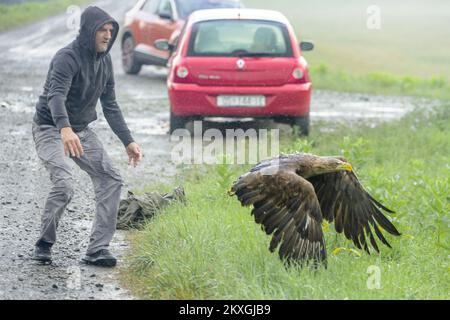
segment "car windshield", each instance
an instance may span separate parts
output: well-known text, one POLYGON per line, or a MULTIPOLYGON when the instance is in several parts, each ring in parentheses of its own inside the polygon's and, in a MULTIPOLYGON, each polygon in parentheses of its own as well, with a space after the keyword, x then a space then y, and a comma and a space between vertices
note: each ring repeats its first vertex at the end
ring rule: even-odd
POLYGON ((247 56, 251 57, 276 56, 288 57, 293 55, 287 28, 282 24, 277 22, 254 20, 215 20, 196 23, 193 27, 192 34, 189 44, 188 56, 237 56, 242 57, 247 56))
POLYGON ((207 9, 224 8, 236 8, 243 7, 239 0, 176 0, 176 4, 178 9, 179 14, 182 19, 186 19, 191 13, 197 10, 207 9))

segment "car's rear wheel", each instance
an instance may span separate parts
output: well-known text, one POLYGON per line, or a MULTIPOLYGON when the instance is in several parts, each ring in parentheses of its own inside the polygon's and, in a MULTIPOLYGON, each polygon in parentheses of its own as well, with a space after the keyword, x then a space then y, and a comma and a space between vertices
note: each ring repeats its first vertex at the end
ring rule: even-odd
POLYGON ((292 117, 291 120, 291 125, 295 130, 295 127, 298 127, 298 132, 299 136, 308 136, 310 132, 310 120, 309 113, 308 115, 301 117, 292 117))
POLYGON ((135 43, 133 38, 131 35, 127 35, 125 39, 123 40, 122 49, 122 63, 124 71, 128 74, 132 74, 135 75, 139 73, 141 69, 142 65, 136 61, 134 50, 135 46, 135 43))
POLYGON ((274 121, 290 125, 293 129, 298 128, 298 135, 301 136, 308 136, 310 131, 310 121, 309 114, 301 117, 285 116, 279 116, 271 118, 274 120, 274 121))
POLYGON ((187 122, 187 117, 177 116, 171 112, 170 115, 170 126, 169 133, 171 134, 177 129, 184 129, 187 122))

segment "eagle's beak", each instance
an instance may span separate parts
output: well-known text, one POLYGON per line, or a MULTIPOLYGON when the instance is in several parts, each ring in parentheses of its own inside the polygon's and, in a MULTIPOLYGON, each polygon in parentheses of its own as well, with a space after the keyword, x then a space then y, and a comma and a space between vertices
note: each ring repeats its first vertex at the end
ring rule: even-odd
POLYGON ((349 172, 353 171, 352 165, 349 163, 345 163, 343 164, 342 164, 340 168, 346 171, 351 171, 349 172))

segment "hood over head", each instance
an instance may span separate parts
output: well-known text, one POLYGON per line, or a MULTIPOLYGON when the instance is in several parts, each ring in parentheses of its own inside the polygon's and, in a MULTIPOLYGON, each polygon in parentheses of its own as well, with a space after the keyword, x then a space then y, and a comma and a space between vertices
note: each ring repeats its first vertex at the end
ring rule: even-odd
POLYGON ((97 59, 108 54, 116 39, 119 31, 119 25, 115 19, 111 17, 108 13, 98 7, 94 6, 90 6, 85 9, 81 16, 80 27, 79 36, 78 34, 77 40, 83 48, 84 48, 95 58, 97 55, 95 44, 96 33, 104 24, 108 23, 112 23, 114 28, 110 42, 109 42, 107 51, 102 53, 98 55, 97 59))

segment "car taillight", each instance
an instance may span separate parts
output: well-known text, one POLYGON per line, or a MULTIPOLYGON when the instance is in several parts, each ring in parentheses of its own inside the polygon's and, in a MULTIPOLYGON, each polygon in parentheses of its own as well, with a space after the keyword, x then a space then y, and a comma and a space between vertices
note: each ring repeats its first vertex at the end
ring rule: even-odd
POLYGON ((295 79, 299 80, 303 78, 304 77, 304 73, 302 69, 298 68, 297 68, 293 71, 292 75, 295 79))
POLYGON ((176 73, 177 77, 182 78, 180 79, 185 79, 189 74, 189 72, 187 68, 185 67, 178 67, 176 73))
POLYGON ((298 67, 296 67, 292 72, 289 82, 290 83, 296 83, 298 84, 305 83, 309 82, 309 78, 308 71, 302 68, 298 67))
POLYGON ((175 69, 174 75, 174 79, 173 79, 175 83, 192 83, 191 75, 187 67, 180 65, 182 66, 177 66, 175 69))

